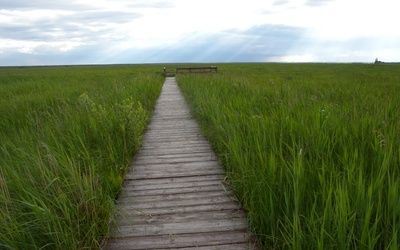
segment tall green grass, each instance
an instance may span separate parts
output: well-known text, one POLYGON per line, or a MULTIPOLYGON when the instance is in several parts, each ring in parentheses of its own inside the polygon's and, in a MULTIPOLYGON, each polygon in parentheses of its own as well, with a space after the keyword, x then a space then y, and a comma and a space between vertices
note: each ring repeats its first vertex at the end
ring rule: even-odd
POLYGON ((397 249, 400 245, 400 112, 400 82, 399 65, 301 64, 236 64, 232 65, 219 65, 219 73, 215 75, 178 75, 177 80, 194 114, 200 122, 204 133, 211 142, 226 170, 234 189, 247 212, 250 224, 266 248, 291 249, 397 249))
POLYGON ((120 189, 123 178, 134 152, 140 147, 141 137, 161 89, 163 78, 155 66, 141 66, 121 66, 26 68, 0 68, 0 242, 0 249, 68 249, 101 248, 102 240, 107 236, 109 223, 114 211, 114 200, 120 189))

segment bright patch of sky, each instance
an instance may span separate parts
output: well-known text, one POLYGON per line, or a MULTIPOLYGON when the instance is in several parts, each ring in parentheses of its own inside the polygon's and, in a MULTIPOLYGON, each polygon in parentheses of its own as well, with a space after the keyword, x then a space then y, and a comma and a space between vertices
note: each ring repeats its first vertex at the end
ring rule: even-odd
POLYGON ((244 1, 214 0, 89 0, 82 1, 72 0, 38 0, 34 1, 18 0, 0 0, 0 66, 15 65, 93 64, 136 63, 201 62, 373 62, 377 56, 382 61, 400 61, 400 31, 397 27, 398 0, 248 0, 244 1))

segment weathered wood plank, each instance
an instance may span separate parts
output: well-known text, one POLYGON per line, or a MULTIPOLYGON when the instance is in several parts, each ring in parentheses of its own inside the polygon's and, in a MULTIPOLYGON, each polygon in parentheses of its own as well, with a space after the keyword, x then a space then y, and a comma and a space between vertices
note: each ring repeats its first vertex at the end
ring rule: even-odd
POLYGON ((186 154, 185 154, 180 157, 173 157, 165 158, 159 157, 157 158, 153 157, 141 159, 135 159, 135 163, 138 165, 146 165, 165 164, 169 164, 178 163, 176 164, 199 162, 206 162, 208 161, 217 162, 217 159, 215 155, 209 154, 197 154, 197 156, 190 157, 190 155, 186 154))
POLYGON ((244 219, 245 215, 242 210, 232 210, 228 211, 224 210, 225 211, 203 211, 190 213, 190 212, 186 213, 182 213, 178 215, 174 214, 167 214, 139 215, 141 216, 133 215, 124 215, 120 214, 116 217, 122 221, 117 225, 122 226, 148 225, 152 223, 156 223, 160 224, 170 222, 184 222, 196 220, 215 220, 235 218, 240 218, 244 219))
MULTIPOLYGON (((254 244, 248 243, 237 244, 221 245, 221 243, 219 243, 215 245, 203 246, 200 247, 198 246, 189 247, 179 248, 179 250, 236 250, 251 249, 255 249, 255 248, 254 244)), ((166 250, 166 248, 158 248, 158 250, 166 250)))
MULTIPOLYGON (((222 180, 210 180, 208 181, 204 180, 200 181, 184 182, 161 183, 157 183, 156 180, 165 180, 163 179, 147 179, 148 181, 148 185, 124 185, 124 191, 123 189, 122 194, 126 191, 133 191, 131 192, 142 190, 147 190, 152 191, 150 190, 171 189, 176 189, 178 190, 184 188, 195 187, 212 186, 214 185, 219 187, 224 184, 222 184, 222 180)), ((139 181, 143 181, 141 180, 136 180, 139 181)))
POLYGON ((204 142, 202 143, 207 142, 204 138, 197 136, 186 136, 188 137, 177 136, 176 140, 172 140, 172 139, 167 137, 163 137, 157 136, 159 137, 149 138, 150 139, 157 140, 158 143, 167 142, 173 142, 177 143, 178 142, 182 142, 184 143, 189 141, 193 143, 194 142, 195 142, 199 143, 204 142))
MULTIPOLYGON (((150 148, 146 149, 143 149, 139 152, 137 153, 137 157, 144 156, 156 156, 169 155, 182 153, 184 151, 180 148, 170 148, 162 149, 156 148, 148 149, 150 148)), ((194 147, 185 149, 184 153, 191 153, 208 152, 212 153, 212 148, 207 146, 201 147, 194 147)))
POLYGON ((195 152, 197 153, 189 152, 180 152, 175 154, 157 155, 149 158, 148 156, 144 156, 138 155, 135 158, 135 162, 137 165, 146 164, 160 163, 169 162, 173 163, 176 162, 180 163, 185 162, 192 162, 213 161, 217 161, 217 158, 214 154, 210 154, 210 152, 195 152))
POLYGON ((194 129, 192 128, 188 130, 178 129, 171 130, 171 129, 161 131, 157 131, 157 132, 153 130, 148 131, 144 137, 145 139, 147 138, 151 138, 156 137, 158 138, 163 136, 165 137, 169 137, 173 136, 175 137, 170 139, 174 139, 176 137, 182 137, 191 136, 202 137, 202 135, 197 131, 191 131, 194 129))
POLYGON ((214 233, 179 234, 169 235, 133 237, 128 237, 124 239, 118 238, 109 240, 110 249, 122 249, 120 250, 129 249, 135 250, 142 249, 176 249, 186 247, 206 247, 203 249, 219 249, 217 248, 213 248, 220 245, 225 246, 240 244, 245 248, 241 249, 253 249, 251 244, 246 244, 250 239, 250 237, 245 230, 239 230, 235 231, 229 231, 214 233), (168 248, 164 247, 168 245, 168 248))
POLYGON ((232 200, 227 196, 218 196, 210 198, 206 197, 199 199, 172 200, 167 200, 151 201, 144 203, 136 203, 137 197, 125 197, 121 199, 120 207, 125 210, 125 207, 129 207, 129 209, 137 209, 141 210, 150 209, 164 208, 175 207, 184 207, 202 205, 209 205, 225 203, 232 202, 232 200))
MULTIPOLYGON (((124 184, 124 188, 125 186, 127 190, 128 188, 133 186, 137 188, 152 189, 159 189, 158 185, 162 185, 163 188, 172 188, 166 185, 170 184, 174 185, 180 183, 181 183, 187 187, 190 182, 190 186, 197 186, 202 183, 206 183, 211 181, 215 181, 216 179, 217 183, 220 183, 224 178, 224 174, 219 174, 221 175, 210 175, 198 176, 171 178, 167 178, 155 179, 145 180, 125 181, 124 184)), ((183 187, 185 186, 180 186, 183 187)))
POLYGON ((232 191, 224 192, 219 190, 211 192, 187 193, 183 194, 177 193, 178 194, 160 195, 138 196, 130 196, 124 195, 117 198, 120 203, 124 202, 128 204, 137 204, 135 205, 128 205, 131 207, 145 207, 149 206, 154 208, 172 206, 181 206, 186 205, 191 206, 201 204, 215 204, 219 203, 230 202, 230 196, 234 196, 232 191))
POLYGON ((185 124, 181 126, 178 126, 175 124, 168 126, 168 124, 165 125, 167 126, 153 127, 148 129, 148 132, 149 134, 144 135, 144 138, 149 135, 160 134, 169 134, 173 135, 186 133, 189 134, 196 134, 201 135, 200 132, 199 128, 197 126, 185 124), (189 131, 192 130, 191 132, 189 131))
POLYGON ((209 175, 214 174, 224 174, 223 168, 218 168, 218 161, 208 161, 206 162, 197 162, 175 163, 153 163, 149 165, 134 165, 132 170, 128 171, 125 177, 126 180, 133 179, 163 178, 179 177, 190 176, 209 175))
POLYGON ((156 139, 165 137, 172 139, 176 138, 189 137, 195 137, 204 139, 204 138, 200 133, 196 132, 185 131, 179 130, 164 130, 166 131, 154 132, 150 132, 143 138, 151 138, 155 137, 156 139), (173 136, 173 138, 171 138, 169 137, 173 136))
POLYGON ((208 165, 196 165, 194 164, 190 166, 185 166, 185 163, 175 163, 169 164, 165 163, 155 164, 144 166, 146 165, 137 166, 137 171, 131 171, 126 175, 126 179, 137 179, 146 174, 146 178, 169 178, 176 177, 193 176, 215 174, 219 173, 223 174, 224 173, 222 169, 216 169, 213 161, 210 161, 208 165))
POLYGON ((158 118, 160 119, 155 119, 150 121, 155 123, 157 122, 160 124, 153 124, 147 129, 158 129, 165 130, 171 128, 173 129, 178 128, 189 128, 187 127, 199 128, 199 126, 197 124, 195 119, 188 119, 184 120, 175 118, 175 119, 169 118, 171 119, 163 118, 158 118))
POLYGON ((194 150, 207 149, 212 150, 212 147, 207 143, 202 143, 204 142, 190 145, 176 145, 173 147, 171 147, 171 144, 161 145, 153 144, 143 145, 141 149, 141 151, 143 151, 147 153, 149 152, 153 152, 157 151, 161 154, 166 154, 171 151, 175 151, 182 152, 187 149, 187 152, 191 152, 189 151, 194 150))
POLYGON ((136 225, 134 227, 130 226, 120 226, 111 231, 111 235, 114 237, 118 237, 122 236, 126 237, 135 236, 158 235, 172 234, 189 234, 196 233, 217 232, 239 230, 247 229, 247 225, 243 218, 229 218, 231 219, 213 220, 208 221, 200 220, 196 221, 196 220, 181 222, 166 223, 162 224, 136 225))
POLYGON ((228 203, 217 204, 209 205, 200 205, 194 206, 178 207, 174 208, 170 207, 166 208, 155 208, 143 210, 127 208, 118 212, 120 215, 127 216, 153 216, 158 215, 175 214, 173 215, 188 213, 203 212, 207 211, 211 212, 213 211, 217 212, 219 211, 229 213, 233 210, 240 210, 241 207, 234 203, 230 202, 228 203))
POLYGON ((216 168, 220 168, 219 166, 219 162, 216 160, 208 160, 203 162, 199 161, 176 162, 164 163, 160 162, 148 163, 143 162, 139 164, 134 161, 132 165, 133 168, 129 171, 128 170, 128 174, 134 173, 138 171, 140 168, 140 172, 142 170, 150 169, 151 170, 152 168, 157 169, 162 168, 160 169, 175 168, 181 169, 184 171, 192 169, 201 168, 199 169, 216 168))
POLYGON ((160 173, 160 171, 150 171, 142 173, 137 173, 137 174, 126 177, 127 179, 131 179, 135 180, 140 179, 146 179, 161 178, 178 177, 195 176, 199 176, 211 174, 219 174, 223 173, 223 169, 217 169, 209 168, 205 173, 204 169, 198 170, 193 170, 188 173, 189 172, 175 172, 174 169, 167 170, 160 173))
MULTIPOLYGON (((126 176, 126 180, 133 179, 138 179, 147 178, 145 179, 154 178, 168 178, 177 177, 194 176, 216 174, 222 174, 224 173, 222 169, 215 168, 215 165, 211 164, 207 165, 196 165, 186 166, 183 164, 152 164, 154 165, 142 166, 137 166, 137 170, 133 172, 129 172, 126 176)), ((214 163, 211 160, 210 163, 214 163)))
POLYGON ((206 141, 199 141, 187 140, 189 141, 171 142, 143 142, 143 148, 168 148, 173 148, 177 147, 182 148, 186 148, 196 146, 207 146, 210 144, 206 141))
POLYGON ((207 192, 212 191, 221 190, 221 184, 216 184, 218 185, 207 185, 203 186, 185 187, 169 188, 159 189, 138 190, 129 190, 129 187, 125 188, 125 192, 129 193, 134 196, 155 195, 165 195, 181 193, 181 194, 185 193, 202 192, 207 192))

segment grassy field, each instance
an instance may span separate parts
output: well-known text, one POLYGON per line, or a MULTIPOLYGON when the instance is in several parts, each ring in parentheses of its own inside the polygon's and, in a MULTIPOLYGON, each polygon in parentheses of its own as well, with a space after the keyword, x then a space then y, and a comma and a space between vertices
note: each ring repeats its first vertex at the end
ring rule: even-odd
POLYGON ((143 132, 161 89, 163 79, 160 66, 137 66, 32 67, 28 68, 0 68, 0 249, 70 249, 99 248, 103 237, 107 235, 109 223, 114 211, 114 200, 120 189, 124 174, 135 151, 139 148, 143 132))
POLYGON ((400 246, 400 73, 400 65, 334 64, 218 64, 218 75, 178 75, 177 80, 191 106, 192 111, 201 124, 203 132, 211 142, 227 172, 232 185, 247 213, 253 230, 257 233, 267 249, 395 249, 400 246))

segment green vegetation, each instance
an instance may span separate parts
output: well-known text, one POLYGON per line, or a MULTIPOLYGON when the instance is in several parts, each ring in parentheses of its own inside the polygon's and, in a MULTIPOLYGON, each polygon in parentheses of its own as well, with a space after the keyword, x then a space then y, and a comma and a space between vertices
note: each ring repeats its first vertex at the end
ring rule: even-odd
POLYGON ((123 178, 135 150, 139 148, 145 127, 159 94, 164 80, 158 66, 141 66, 92 66, 68 67, 0 68, 0 238, 0 249, 66 249, 99 248, 102 243, 102 238, 107 235, 109 223, 114 211, 114 200, 120 189, 123 178))
POLYGON ((177 80, 191 106, 192 111, 201 124, 203 132, 211 142, 228 174, 231 184, 247 212, 252 227, 267 249, 396 249, 400 244, 400 167, 400 65, 314 64, 234 64, 230 65, 218 65, 218 75, 178 75, 177 80))

